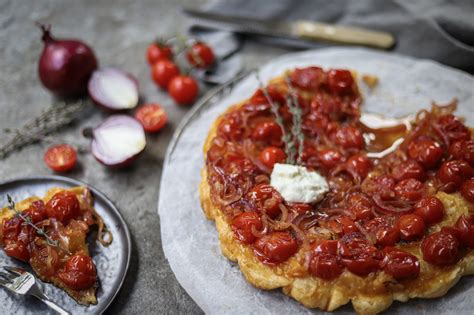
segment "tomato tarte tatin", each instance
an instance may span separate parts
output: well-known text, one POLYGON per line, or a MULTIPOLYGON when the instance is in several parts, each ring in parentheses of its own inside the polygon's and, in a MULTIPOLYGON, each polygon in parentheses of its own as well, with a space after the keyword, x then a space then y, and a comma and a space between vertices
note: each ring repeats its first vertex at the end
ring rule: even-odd
POLYGON ((2 225, 0 232, 0 243, 7 255, 14 258, 30 264, 33 270, 43 281, 52 283, 65 291, 77 302, 84 305, 97 304, 96 292, 98 287, 98 278, 96 266, 89 254, 87 243, 87 236, 91 226, 98 225, 98 239, 102 245, 107 246, 112 242, 112 235, 107 231, 102 219, 93 207, 93 202, 90 190, 86 187, 75 187, 66 189, 54 188, 48 190, 44 198, 31 197, 14 204, 14 209, 7 207, 0 209, 0 221, 2 225), (31 221, 30 225, 25 221, 31 221))
POLYGON ((350 301, 359 313, 378 313, 389 307, 393 300, 404 301, 417 297, 431 298, 443 295, 464 275, 474 274, 474 147, 473 132, 455 114, 456 102, 443 106, 433 104, 431 110, 421 110, 411 124, 373 130, 361 122, 361 96, 353 73, 342 69, 324 70, 318 67, 294 69, 260 87, 252 97, 228 109, 212 126, 204 147, 206 161, 200 187, 201 201, 206 217, 215 220, 224 256, 238 263, 246 279, 258 288, 269 289, 282 288, 284 292, 308 307, 332 311, 350 301), (295 152, 300 166, 323 175, 330 189, 320 201, 312 203, 289 202, 272 184, 271 174, 276 163, 286 163, 295 152), (288 134, 304 140, 295 147, 293 153, 288 150, 288 134), (299 118, 301 125, 300 135, 293 134, 299 118), (391 146, 398 139, 399 146, 391 146))

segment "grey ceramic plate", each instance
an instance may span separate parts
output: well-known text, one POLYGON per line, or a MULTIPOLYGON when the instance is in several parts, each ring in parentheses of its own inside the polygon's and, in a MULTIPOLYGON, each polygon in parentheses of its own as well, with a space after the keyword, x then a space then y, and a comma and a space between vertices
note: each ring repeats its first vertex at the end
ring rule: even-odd
MULTIPOLYGON (((54 301, 73 314, 101 314, 110 304, 121 287, 128 269, 131 251, 131 240, 127 226, 119 211, 107 197, 96 189, 80 181, 59 176, 36 176, 17 179, 0 184, 0 204, 3 208, 6 203, 6 193, 10 194, 14 199, 19 201, 34 195, 42 197, 49 188, 58 187, 89 186, 94 197, 94 207, 104 220, 107 226, 111 231, 114 239, 110 246, 104 247, 93 239, 89 239, 89 247, 91 255, 96 265, 100 282, 100 286, 97 292, 98 304, 87 307, 79 305, 63 291, 50 284, 41 283, 44 292, 54 301)), ((55 314, 34 297, 13 295, 0 288, 0 314, 55 314)), ((31 270, 27 265, 9 257, 2 251, 0 251, 0 266, 7 265, 15 265, 31 270)))

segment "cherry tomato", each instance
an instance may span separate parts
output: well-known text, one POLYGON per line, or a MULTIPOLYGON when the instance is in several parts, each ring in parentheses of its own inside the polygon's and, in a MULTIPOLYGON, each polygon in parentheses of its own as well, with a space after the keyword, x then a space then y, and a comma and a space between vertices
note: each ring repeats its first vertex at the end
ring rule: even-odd
POLYGON ((412 178, 421 181, 425 180, 425 172, 423 168, 419 163, 414 160, 409 159, 405 162, 395 165, 392 171, 392 175, 395 180, 400 181, 412 178))
POLYGON ((334 136, 335 138, 335 142, 345 148, 353 148, 362 149, 364 146, 364 140, 361 133, 359 129, 351 126, 343 126, 337 130, 334 136))
POLYGON ((453 160, 444 162, 438 172, 438 177, 443 184, 450 184, 452 188, 448 191, 451 192, 461 186, 462 183, 467 179, 474 176, 474 170, 466 161, 462 160, 453 160))
POLYGON ((426 237, 423 241, 421 245, 422 252, 424 260, 434 265, 439 266, 447 266, 455 264, 459 258, 459 250, 460 244, 456 237, 451 233, 445 231, 441 231, 432 234, 426 237))
POLYGON ((264 263, 269 265, 273 265, 278 264, 285 261, 293 255, 295 254, 298 249, 298 245, 295 239, 287 232, 272 232, 259 239, 254 243, 254 252, 257 258, 264 263))
POLYGON ((327 76, 325 72, 321 68, 317 67, 309 67, 305 68, 298 68, 293 71, 290 76, 291 83, 296 86, 302 89, 309 90, 316 90, 327 82, 327 76))
POLYGON ((366 194, 362 193, 354 193, 348 196, 347 202, 348 206, 355 215, 357 220, 362 220, 373 219, 374 215, 373 209, 374 205, 372 201, 366 194))
POLYGON ((420 216, 413 214, 406 214, 399 217, 398 224, 400 232, 400 238, 406 241, 413 241, 422 238, 424 234, 425 228, 425 224, 423 220, 420 216))
POLYGON ((426 169, 432 169, 437 165, 443 154, 443 151, 440 145, 435 141, 430 138, 426 137, 419 137, 414 141, 409 144, 408 149, 408 153, 409 157, 415 160, 421 164, 426 169))
MULTIPOLYGON (((267 93, 269 97, 271 102, 275 103, 279 103, 281 105, 285 104, 286 100, 285 101, 285 96, 281 94, 277 88, 271 85, 270 85, 266 87, 266 93, 267 93)), ((258 89, 252 96, 250 99, 250 104, 255 105, 270 105, 269 101, 262 89, 258 89)), ((262 109, 266 110, 270 110, 270 106, 263 106, 262 109)))
POLYGON ((474 179, 467 179, 462 185, 460 191, 462 196, 468 201, 472 203, 474 203, 474 179))
POLYGON ((464 140, 470 140, 470 132, 468 128, 455 116, 451 114, 447 114, 449 115, 444 115, 438 118, 438 122, 441 127, 443 134, 449 139, 450 143, 457 141, 464 140))
POLYGON ((322 94, 318 93, 314 97, 311 102, 310 107, 311 113, 314 115, 325 117, 333 121, 339 121, 343 120, 346 113, 343 112, 342 103, 339 99, 322 94))
POLYGON ((322 279, 327 280, 332 280, 338 277, 342 273, 343 269, 340 263, 337 251, 338 247, 338 242, 335 240, 326 240, 319 244, 312 250, 309 265, 309 272, 313 275, 322 279))
POLYGON ((25 262, 28 262, 30 258, 30 254, 27 248, 28 245, 20 241, 8 240, 6 240, 4 245, 4 249, 5 253, 9 256, 25 262))
POLYGON ((270 121, 265 121, 258 124, 253 131, 252 136, 253 139, 259 141, 263 141, 267 142, 273 146, 280 146, 282 143, 282 139, 283 133, 281 128, 276 122, 270 121))
POLYGON ((159 60, 164 59, 170 60, 172 56, 173 52, 172 53, 172 48, 169 46, 158 43, 153 43, 148 46, 147 51, 147 59, 149 64, 152 65, 159 60))
POLYGON ((254 212, 244 212, 239 215, 233 219, 232 224, 232 228, 235 235, 242 243, 249 244, 254 242, 256 238, 252 232, 252 228, 258 231, 261 231, 263 227, 262 222, 258 213, 254 212))
POLYGON ((299 214, 303 214, 312 210, 313 208, 311 204, 303 203, 290 202, 286 204, 290 210, 294 211, 299 214))
POLYGON ((49 218, 54 218, 62 223, 66 223, 70 220, 75 218, 81 214, 80 205, 79 201, 74 193, 67 191, 57 192, 47 203, 46 206, 46 212, 49 218))
POLYGON ((218 135, 222 136, 228 140, 240 140, 243 134, 243 129, 241 116, 240 116, 235 113, 230 114, 232 115, 227 116, 219 123, 218 130, 218 135))
POLYGON ((458 231, 457 235, 458 235, 459 239, 462 243, 462 244, 471 248, 473 248, 474 246, 474 215, 461 215, 457 221, 455 225, 455 226, 458 231))
POLYGON ((413 279, 418 277, 420 272, 420 264, 417 257, 401 250, 391 247, 385 247, 383 251, 385 255, 384 262, 384 271, 388 274, 394 278, 398 280, 409 279, 413 279))
POLYGON ((60 271, 58 276, 68 287, 74 290, 82 290, 87 289, 91 287, 96 283, 97 279, 96 269, 92 259, 88 256, 81 254, 77 254, 69 258, 63 270, 60 271))
POLYGON ((391 176, 385 175, 378 175, 365 180, 363 184, 362 188, 367 195, 372 195, 375 193, 380 195, 383 200, 388 200, 394 197, 395 180, 391 176))
POLYGON ((273 168, 274 164, 279 163, 284 163, 286 159, 286 155, 284 151, 281 149, 277 147, 266 147, 265 149, 261 151, 259 155, 259 159, 265 166, 269 168, 273 168))
POLYGON ((153 64, 152 69, 152 78, 157 85, 164 89, 167 89, 169 84, 172 79, 180 74, 180 71, 176 64, 169 60, 165 59, 160 59, 153 64))
POLYGON ((351 220, 348 216, 338 215, 337 216, 333 216, 329 218, 325 225, 336 233, 341 236, 345 234, 349 234, 354 232, 358 232, 359 230, 355 224, 353 220, 351 220))
POLYGON ((377 244, 385 246, 392 246, 396 244, 399 240, 400 236, 399 235, 398 223, 394 217, 376 217, 365 224, 364 226, 369 232, 374 234, 376 239, 377 244))
POLYGON ((350 71, 346 70, 331 70, 328 74, 328 79, 329 89, 335 94, 346 94, 351 92, 354 84, 354 80, 350 71))
POLYGON ((46 276, 53 276, 57 269, 59 261, 59 256, 56 250, 53 246, 45 246, 41 248, 33 250, 31 253, 31 258, 29 262, 32 267, 34 268, 37 273, 46 276))
POLYGON ((431 196, 423 198, 415 204, 414 209, 414 214, 422 218, 426 224, 430 225, 435 224, 441 222, 444 216, 444 205, 437 197, 431 196))
POLYGON ((383 256, 377 248, 369 244, 367 240, 359 233, 353 233, 351 234, 347 234, 342 237, 339 242, 339 251, 342 263, 349 271, 359 276, 365 276, 380 269, 383 256))
POLYGON ((55 145, 48 148, 44 156, 44 160, 48 167, 54 171, 59 172, 65 172, 71 170, 75 165, 77 161, 77 157, 76 150, 71 146, 67 144, 62 144, 58 145, 55 145))
POLYGON ((340 163, 344 161, 344 157, 339 151, 332 149, 323 149, 317 153, 319 163, 325 168, 328 170, 334 167, 340 163))
POLYGON ((326 115, 322 114, 314 114, 312 113, 306 116, 305 116, 302 124, 302 128, 305 132, 310 134, 312 136, 316 136, 322 134, 326 129, 329 123, 329 119, 326 115))
POLYGON ((27 210, 23 211, 23 214, 29 217, 33 223, 36 223, 42 221, 47 218, 46 217, 46 211, 44 202, 41 200, 35 200, 37 201, 33 201, 27 210))
POLYGON ((165 125, 167 121, 167 114, 164 110, 162 106, 158 104, 145 104, 139 108, 135 114, 135 118, 140 121, 146 132, 154 133, 162 129, 165 125))
POLYGON ((460 160, 463 159, 467 161, 470 165, 474 167, 474 140, 461 140, 463 141, 458 141, 452 144, 449 149, 449 153, 456 159, 460 160))
POLYGON ((178 75, 171 80, 168 87, 168 92, 175 101, 176 103, 185 105, 193 103, 198 95, 199 91, 198 85, 195 79, 189 76, 182 75, 178 75))
POLYGON ((404 200, 409 201, 415 201, 419 200, 422 196, 423 195, 424 185, 419 181, 415 179, 411 178, 400 181, 395 187, 394 190, 397 196, 404 200))
POLYGON ((200 42, 193 44, 189 50, 186 55, 188 62, 193 66, 199 68, 208 68, 214 63, 215 59, 214 53, 212 49, 207 44, 200 42))
POLYGON ((266 213, 271 217, 274 218, 281 213, 280 205, 283 201, 283 199, 279 193, 270 185, 266 184, 257 184, 248 194, 249 198, 255 206, 266 213))
POLYGON ((348 171, 352 173, 356 173, 361 179, 364 179, 368 174, 372 166, 371 162, 366 155, 359 154, 351 157, 347 160, 346 165, 348 171))

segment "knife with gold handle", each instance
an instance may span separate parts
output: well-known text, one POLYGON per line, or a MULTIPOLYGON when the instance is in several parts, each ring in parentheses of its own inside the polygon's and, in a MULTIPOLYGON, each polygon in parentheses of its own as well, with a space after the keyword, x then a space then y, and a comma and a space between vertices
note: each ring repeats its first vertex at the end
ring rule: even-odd
POLYGON ((351 26, 342 26, 304 20, 299 20, 288 22, 275 21, 269 22, 246 18, 228 16, 200 10, 195 8, 188 7, 183 9, 185 13, 193 17, 204 21, 206 26, 218 29, 224 29, 235 32, 242 33, 262 35, 276 37, 282 37, 294 39, 301 39, 315 41, 328 41, 342 44, 359 45, 367 46, 382 49, 389 49, 394 46, 395 42, 394 36, 387 32, 370 30, 351 26))

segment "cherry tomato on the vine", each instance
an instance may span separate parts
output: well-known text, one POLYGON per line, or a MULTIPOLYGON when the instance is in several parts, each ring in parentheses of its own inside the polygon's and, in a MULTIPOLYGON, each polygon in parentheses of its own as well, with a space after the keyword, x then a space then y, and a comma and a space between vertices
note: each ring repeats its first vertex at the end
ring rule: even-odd
POLYGON ((211 47, 204 43, 198 42, 193 45, 189 50, 186 55, 188 62, 193 66, 199 68, 208 68, 214 63, 215 59, 214 53, 211 47))
POLYGON ((197 97, 199 92, 199 88, 197 83, 195 79, 190 76, 184 75, 178 75, 171 80, 168 86, 168 92, 175 102, 179 104, 186 105, 193 103, 197 97))
POLYGON ((152 65, 159 60, 164 59, 171 59, 173 52, 172 53, 172 48, 170 46, 159 43, 153 43, 148 46, 147 51, 147 59, 149 64, 152 65))
POLYGON ((180 74, 180 71, 176 64, 169 60, 165 59, 161 59, 157 61, 152 65, 152 78, 157 85, 164 89, 167 89, 169 84, 172 79, 180 74))

